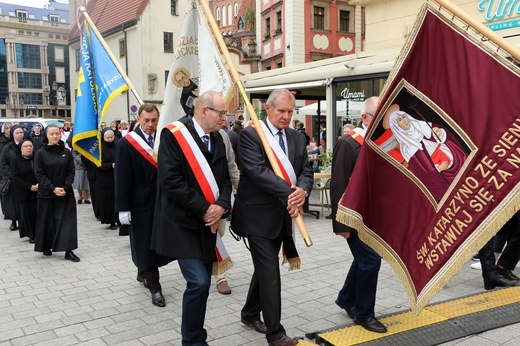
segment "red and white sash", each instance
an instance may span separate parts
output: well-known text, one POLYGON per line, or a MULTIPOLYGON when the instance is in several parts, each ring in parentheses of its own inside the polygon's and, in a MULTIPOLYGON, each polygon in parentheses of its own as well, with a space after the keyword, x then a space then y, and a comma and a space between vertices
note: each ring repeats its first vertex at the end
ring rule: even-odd
MULTIPOLYGON (((211 204, 215 204, 220 194, 218 186, 210 166, 192 135, 183 123, 177 121, 165 126, 172 132, 187 160, 189 165, 193 172, 206 200, 211 204)), ((215 237, 217 237, 215 249, 218 262, 217 266, 213 265, 213 274, 215 275, 223 273, 233 265, 233 264, 218 232, 215 237)))
POLYGON ((157 168, 158 166, 157 162, 153 159, 153 150, 145 140, 134 131, 128 133, 125 137, 134 148, 152 165, 157 168))
POLYGON ((268 142, 274 153, 283 175, 285 181, 290 185, 296 185, 297 181, 296 174, 293 167, 286 154, 282 149, 279 144, 279 140, 270 132, 264 122, 260 122, 264 133, 268 141, 268 142))
MULTIPOLYGON (((290 185, 296 185, 297 181, 296 174, 292 165, 286 154, 282 149, 279 143, 279 139, 274 136, 268 129, 264 122, 260 122, 264 133, 267 139, 269 144, 273 151, 285 181, 290 185)), ((289 270, 298 269, 300 268, 300 261, 299 257, 294 258, 289 260, 286 255, 285 246, 282 246, 282 254, 283 258, 282 265, 289 262, 289 270)), ((294 242, 295 236, 295 223, 292 219, 292 238, 294 242)))

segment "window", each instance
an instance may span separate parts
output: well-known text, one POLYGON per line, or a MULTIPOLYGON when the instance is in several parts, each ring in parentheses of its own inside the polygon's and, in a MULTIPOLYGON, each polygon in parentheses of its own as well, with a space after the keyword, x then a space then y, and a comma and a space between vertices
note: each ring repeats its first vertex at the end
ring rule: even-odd
POLYGON ((216 20, 219 27, 221 26, 221 11, 219 7, 217 7, 216 12, 216 20))
POLYGON ((57 39, 61 39, 61 35, 60 34, 56 34, 55 37, 57 39))
POLYGON ((27 18, 28 16, 28 15, 27 11, 23 10, 16 10, 16 16, 20 18, 27 18))
POLYGON ((171 32, 165 32, 163 33, 164 43, 164 52, 167 53, 173 53, 173 33, 171 32))
POLYGON ((119 55, 121 58, 125 56, 126 54, 126 48, 125 39, 120 39, 119 42, 119 55))
POLYGON ((41 89, 42 87, 42 77, 41 73, 18 72, 18 87, 24 89, 41 89))
POLYGON ((40 46, 34 45, 16 43, 16 52, 17 68, 28 68, 41 69, 40 46))
POLYGON ((168 81, 169 74, 169 70, 165 70, 164 72, 165 80, 165 86, 167 85, 168 81))
POLYGON ((75 64, 76 62, 75 69, 77 71, 79 71, 80 67, 80 49, 76 49, 75 52, 75 64))
POLYGON ((23 98, 24 102, 24 104, 35 105, 43 105, 43 94, 39 93, 20 93, 19 95, 19 99, 23 98))
POLYGON ((324 22, 325 16, 325 8, 323 7, 314 6, 314 29, 325 29, 325 20, 324 22))
POLYGON ((226 13, 226 7, 224 6, 222 6, 221 15, 222 13, 222 26, 226 26, 227 21, 226 18, 227 20, 226 13))
POLYGON ((48 35, 49 39, 53 39, 53 37, 54 37, 52 33, 49 33, 48 35))
POLYGON ((54 22, 59 22, 60 20, 59 21, 59 16, 57 15, 50 14, 48 18, 49 18, 49 21, 54 22))
POLYGON ((265 25, 265 31, 264 36, 265 38, 269 38, 271 34, 271 28, 270 21, 270 17, 268 17, 264 19, 265 25))
POLYGON ((228 6, 228 24, 226 25, 232 25, 233 18, 232 11, 232 7, 230 3, 228 6))
POLYGON ((171 0, 171 15, 177 15, 177 0, 171 0))
POLYGON ((276 12, 276 17, 277 23, 276 28, 277 32, 281 32, 282 26, 282 12, 281 10, 276 12))
POLYGON ((236 2, 234 5, 234 16, 237 17, 238 15, 238 5, 236 2))
POLYGON ((40 35, 40 33, 39 32, 35 32, 34 35, 35 37, 39 37, 40 35))
POLYGON ((339 31, 346 32, 350 32, 349 28, 350 26, 350 11, 340 10, 339 17, 339 31))
POLYGON ((64 48, 63 46, 54 46, 55 61, 59 62, 63 62, 65 61, 64 48))

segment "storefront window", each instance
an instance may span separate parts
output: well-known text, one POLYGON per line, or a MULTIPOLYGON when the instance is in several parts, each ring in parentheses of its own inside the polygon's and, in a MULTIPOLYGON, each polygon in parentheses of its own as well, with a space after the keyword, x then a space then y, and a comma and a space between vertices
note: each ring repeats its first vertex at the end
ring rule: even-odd
POLYGON ((334 105, 336 109, 332 112, 335 114, 335 129, 327 129, 327 135, 334 135, 335 140, 343 134, 343 126, 350 123, 357 127, 361 125, 361 112, 364 100, 369 97, 380 94, 387 79, 386 75, 376 76, 370 78, 343 80, 338 79, 335 85, 335 93, 336 101, 334 105))

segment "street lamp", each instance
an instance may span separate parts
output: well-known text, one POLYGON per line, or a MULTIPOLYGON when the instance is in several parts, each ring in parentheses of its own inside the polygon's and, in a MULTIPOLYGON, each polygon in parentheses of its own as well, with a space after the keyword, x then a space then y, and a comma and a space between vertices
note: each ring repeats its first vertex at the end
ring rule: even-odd
POLYGON ((52 89, 54 93, 54 97, 55 113, 55 117, 58 117, 58 99, 57 94, 58 86, 56 81, 53 81, 52 85, 52 89))

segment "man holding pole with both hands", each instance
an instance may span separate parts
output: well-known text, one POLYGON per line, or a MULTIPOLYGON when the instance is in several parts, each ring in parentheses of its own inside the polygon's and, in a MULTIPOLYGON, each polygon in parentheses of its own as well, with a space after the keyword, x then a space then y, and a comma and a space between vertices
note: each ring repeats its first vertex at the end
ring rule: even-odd
POLYGON ((238 191, 235 202, 231 225, 234 231, 241 236, 247 237, 255 270, 252 277, 246 302, 241 313, 241 319, 243 323, 261 333, 265 333, 269 345, 276 346, 296 345, 298 341, 288 336, 280 322, 281 316, 281 283, 278 258, 282 242, 289 261, 297 256, 293 238, 293 219, 303 213, 302 207, 313 186, 313 172, 308 163, 305 137, 297 131, 288 127, 292 117, 295 105, 295 97, 287 89, 276 89, 270 95, 266 103, 267 118, 260 124, 274 153, 279 161, 285 180, 275 175, 256 131, 253 127, 246 127, 241 133, 238 145, 238 162, 241 173, 238 191), (259 318, 262 311, 265 323, 259 318))

